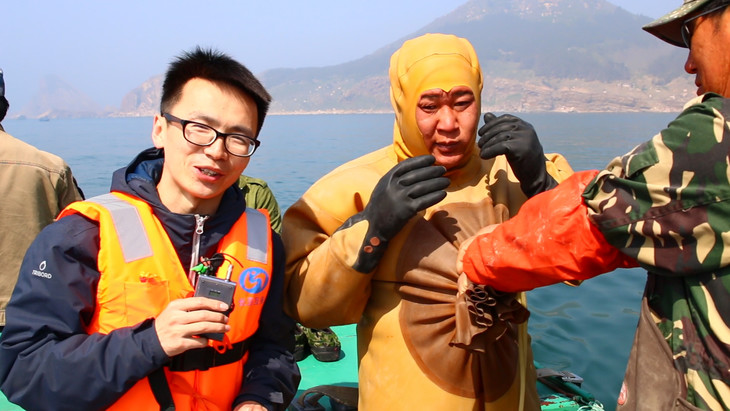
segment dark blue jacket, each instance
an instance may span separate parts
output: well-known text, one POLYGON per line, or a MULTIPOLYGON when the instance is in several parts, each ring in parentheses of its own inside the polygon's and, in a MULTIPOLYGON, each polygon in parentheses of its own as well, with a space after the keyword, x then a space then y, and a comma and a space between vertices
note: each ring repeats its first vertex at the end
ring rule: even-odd
MULTIPOLYGON (((151 318, 134 326, 117 329, 106 335, 88 335, 85 330, 95 312, 96 292, 100 274, 98 270, 99 232, 97 223, 75 213, 46 227, 33 242, 24 258, 17 283, 7 309, 7 323, 0 339, 0 389, 13 402, 29 410, 67 409, 72 410, 92 410, 106 408, 138 381, 170 361, 162 349, 151 318)), ((283 313, 282 307, 284 272, 284 253, 281 238, 273 232, 274 268, 270 290, 261 315, 259 328, 252 337, 241 392, 235 403, 253 399, 272 409, 284 409, 296 392, 300 377, 298 368, 292 354, 294 321, 283 313)), ((163 159, 161 150, 149 149, 139 154, 129 166, 114 172, 110 189, 131 194, 147 201, 165 228, 177 251, 182 265, 187 270, 190 264, 195 215, 171 213, 161 202, 156 189, 162 170, 163 159)), ((206 220, 200 251, 200 257, 208 257, 215 253, 217 244, 246 208, 242 192, 234 185, 226 191, 217 212, 206 220)))

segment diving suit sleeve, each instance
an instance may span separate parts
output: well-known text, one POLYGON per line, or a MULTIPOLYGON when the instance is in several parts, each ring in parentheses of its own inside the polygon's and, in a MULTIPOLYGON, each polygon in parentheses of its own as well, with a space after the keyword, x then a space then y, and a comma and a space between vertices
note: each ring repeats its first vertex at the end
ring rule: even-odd
POLYGON ((389 241, 402 229, 405 224, 419 212, 441 201, 446 195, 445 189, 449 184, 449 179, 443 176, 446 169, 440 166, 433 166, 435 159, 431 154, 406 159, 395 166, 379 180, 372 193, 370 200, 364 210, 347 220, 340 229, 346 229, 361 221, 367 221, 368 229, 353 268, 361 273, 369 273, 375 269, 386 249, 389 241))
POLYGON ((365 161, 375 158, 365 167, 347 167, 333 172, 319 180, 294 204, 287 209, 283 221, 283 236, 287 260, 285 301, 287 313, 306 326, 315 328, 359 322, 370 295, 372 275, 390 239, 398 233, 405 223, 406 216, 414 215, 420 209, 443 198, 443 189, 448 183, 448 179, 441 176, 444 168, 432 166, 433 160, 431 156, 409 159, 393 167, 388 158, 376 152, 365 161), (364 249, 373 245, 372 238, 377 238, 373 251, 364 249))

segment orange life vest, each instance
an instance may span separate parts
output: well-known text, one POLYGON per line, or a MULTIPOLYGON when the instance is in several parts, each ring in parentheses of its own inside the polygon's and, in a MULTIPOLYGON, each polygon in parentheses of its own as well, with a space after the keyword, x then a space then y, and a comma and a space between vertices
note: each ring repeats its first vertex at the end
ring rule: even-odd
MULTIPOLYGON (((118 328, 137 324, 146 319, 156 317, 172 300, 193 296, 194 290, 171 242, 159 220, 153 214, 150 205, 139 199, 122 193, 114 192, 70 205, 58 218, 77 212, 100 223, 100 249, 98 257, 98 267, 101 274, 98 286, 96 310, 87 332, 106 334, 118 328)), ((243 377, 243 367, 248 357, 245 340, 257 330, 261 311, 268 292, 273 265, 272 241, 267 212, 248 208, 219 243, 218 251, 229 256, 218 271, 220 278, 233 263, 231 281, 236 282, 233 311, 229 315, 230 331, 226 333, 222 342, 211 341, 208 348, 189 351, 176 357, 164 371, 175 406, 181 410, 229 410, 240 389, 243 377)), ((143 411, 160 409, 147 378, 139 381, 116 402, 110 409, 143 411)))

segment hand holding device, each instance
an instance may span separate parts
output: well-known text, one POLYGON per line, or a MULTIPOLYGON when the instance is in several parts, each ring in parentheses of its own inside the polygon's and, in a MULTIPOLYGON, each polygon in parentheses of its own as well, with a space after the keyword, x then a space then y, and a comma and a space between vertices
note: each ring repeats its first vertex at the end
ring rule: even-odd
POLYGON ((223 312, 229 308, 226 304, 217 300, 206 298, 184 298, 171 301, 167 306, 154 320, 154 327, 161 346, 165 353, 170 357, 180 354, 191 349, 202 348, 208 346, 208 340, 197 336, 206 333, 224 333, 229 330, 228 319, 223 312))
MULTIPOLYGON (((233 309, 233 299, 236 286, 235 282, 230 281, 233 266, 231 263, 228 267, 225 279, 220 278, 208 275, 200 275, 196 283, 195 292, 195 297, 205 297, 224 302, 229 308, 223 314, 228 316, 233 309)), ((223 341, 223 333, 205 333, 199 336, 218 341, 223 341)))

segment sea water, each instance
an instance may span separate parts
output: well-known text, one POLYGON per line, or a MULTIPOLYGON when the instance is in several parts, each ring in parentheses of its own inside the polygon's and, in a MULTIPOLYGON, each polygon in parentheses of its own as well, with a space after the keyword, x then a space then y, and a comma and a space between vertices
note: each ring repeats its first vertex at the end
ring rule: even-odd
MULTIPOLYGON (((584 388, 595 395, 609 410, 614 410, 638 317, 639 304, 646 276, 642 269, 616 271, 585 282, 579 288, 560 284, 529 292, 528 301, 531 312, 529 327, 536 360, 544 366, 559 370, 569 370, 585 378, 584 388)), ((393 114, 355 114, 349 115, 284 115, 267 117, 260 137, 261 145, 244 173, 266 180, 274 191, 283 212, 317 179, 340 164, 392 142, 393 114)), ((139 118, 65 119, 47 121, 27 120, 7 120, 2 123, 7 132, 31 144, 60 156, 67 161, 87 198, 108 192, 112 172, 125 165, 141 150, 151 146, 152 117, 139 118)), ((558 113, 529 113, 519 115, 534 125, 546 152, 558 152, 566 157, 576 171, 603 168, 610 160, 653 136, 674 118, 675 114, 649 113, 594 114, 558 113)))

